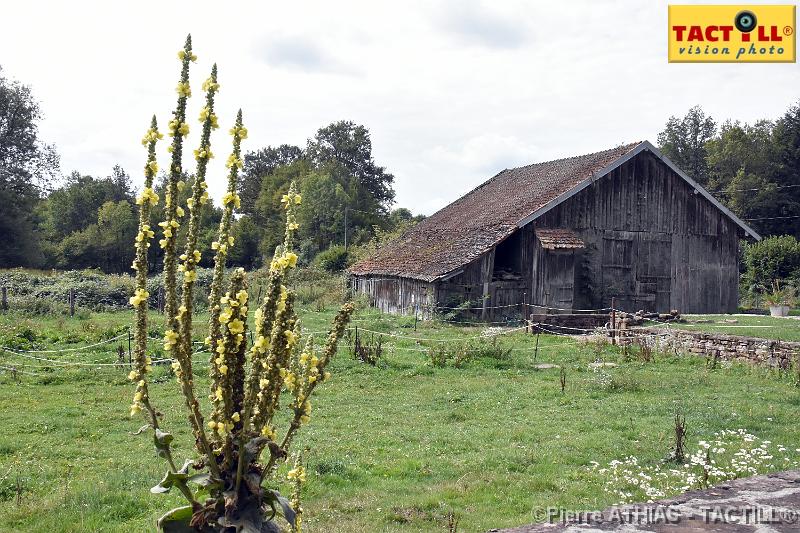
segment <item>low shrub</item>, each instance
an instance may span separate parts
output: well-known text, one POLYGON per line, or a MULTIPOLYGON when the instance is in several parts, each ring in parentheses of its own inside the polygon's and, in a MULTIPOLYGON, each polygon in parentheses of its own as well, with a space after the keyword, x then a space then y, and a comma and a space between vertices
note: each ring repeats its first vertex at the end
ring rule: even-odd
POLYGON ((348 251, 343 245, 333 245, 326 250, 319 253, 315 259, 315 263, 322 269, 328 272, 340 272, 346 269, 350 264, 350 256, 348 251))
POLYGON ((427 355, 432 366, 440 368, 451 366, 455 368, 461 368, 473 360, 482 359, 487 359, 497 362, 507 362, 511 357, 512 350, 503 346, 497 335, 490 332, 490 336, 474 339, 457 344, 439 343, 428 347, 427 355))

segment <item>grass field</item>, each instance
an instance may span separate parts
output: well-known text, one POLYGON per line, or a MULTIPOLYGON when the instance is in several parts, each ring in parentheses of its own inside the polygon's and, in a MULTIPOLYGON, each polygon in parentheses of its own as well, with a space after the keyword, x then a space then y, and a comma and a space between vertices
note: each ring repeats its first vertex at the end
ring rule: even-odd
POLYGON ((760 315, 685 315, 686 323, 680 323, 669 326, 671 327, 693 331, 700 331, 713 332, 731 335, 738 335, 800 342, 800 319, 781 317, 782 318, 760 315))
MULTIPOLYGON (((561 394, 558 369, 535 369, 532 336, 520 331, 497 336, 497 343, 513 352, 466 361, 461 368, 432 366, 424 346, 459 343, 482 334, 482 329, 423 322, 415 333, 412 318, 381 316, 361 310, 355 323, 368 338, 367 330, 389 333, 381 362, 374 367, 355 361, 344 345, 332 367, 333 379, 319 389, 312 418, 293 448, 303 449, 309 472, 305 498, 307 532, 445 531, 449 512, 459 517, 459 531, 474 532, 535 521, 539 508, 598 509, 615 502, 600 489, 603 482, 587 465, 635 454, 643 464, 658 464, 670 450, 676 408, 686 413, 690 442, 707 439, 717 430, 744 428, 763 438, 800 448, 796 415, 800 399, 793 375, 736 365, 709 371, 702 359, 658 355, 653 363, 623 359, 614 347, 542 335, 537 361, 562 365, 566 370, 566 391, 561 394), (618 364, 599 375, 587 366, 598 359, 618 364), (447 341, 417 341, 410 337, 447 341)), ((132 388, 125 378, 127 370, 113 367, 67 368, 7 354, 0 355, 0 366, 30 364, 18 383, 7 373, 0 373, 0 531, 103 532, 153 531, 156 518, 180 500, 177 495, 153 495, 148 492, 165 471, 146 435, 132 436, 142 422, 128 418, 132 388)), ((27 350, 86 345, 123 332, 132 315, 123 312, 92 315, 85 319, 28 318, 12 313, 0 315, 0 344, 27 350)), ((151 392, 166 417, 165 426, 176 434, 176 457, 192 455, 176 383, 165 378, 151 392)), ((84 353, 41 355, 43 359, 78 361, 113 361, 116 342, 84 353)), ((304 324, 311 332, 323 329, 333 313, 305 311, 304 324)), ((198 368, 200 387, 207 383, 198 368)))

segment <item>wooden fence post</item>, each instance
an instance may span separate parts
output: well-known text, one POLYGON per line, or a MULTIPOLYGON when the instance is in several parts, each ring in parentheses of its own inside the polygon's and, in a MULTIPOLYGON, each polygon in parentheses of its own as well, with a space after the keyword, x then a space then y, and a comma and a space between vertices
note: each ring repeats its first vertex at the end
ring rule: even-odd
POLYGON ((523 292, 522 309, 522 317, 525 324, 525 329, 526 333, 530 331, 530 325, 528 319, 527 293, 528 292, 523 292))
POLYGON ((612 321, 611 319, 612 327, 612 345, 616 345, 616 337, 617 333, 616 316, 615 301, 615 297, 612 297, 611 303, 612 311, 612 321))
POLYGON ((0 309, 4 310, 8 310, 7 291, 7 287, 3 285, 2 290, 2 300, 0 303, 0 309))
POLYGON ((157 296, 157 302, 158 312, 163 315, 164 309, 164 293, 163 286, 159 286, 157 296))
POLYGON ((73 317, 75 312, 75 298, 74 289, 70 287, 69 292, 69 299, 70 317, 73 317))
POLYGON ((128 359, 129 365, 132 364, 132 360, 131 337, 131 332, 129 328, 127 333, 128 341, 128 359))

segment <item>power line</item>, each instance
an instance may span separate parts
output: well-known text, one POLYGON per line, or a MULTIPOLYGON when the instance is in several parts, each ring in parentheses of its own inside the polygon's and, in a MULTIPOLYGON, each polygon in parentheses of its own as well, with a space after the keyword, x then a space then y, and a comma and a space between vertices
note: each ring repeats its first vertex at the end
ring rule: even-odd
POLYGON ((800 187, 800 184, 793 184, 789 185, 783 185, 771 187, 767 184, 765 187, 757 188, 728 189, 724 189, 713 191, 708 191, 712 194, 730 193, 737 192, 751 192, 762 191, 766 189, 780 189, 793 188, 800 187))
POLYGON ((800 218, 800 215, 793 215, 789 216, 769 217, 756 218, 744 219, 742 220, 749 221, 755 221, 770 220, 787 219, 791 219, 800 218))

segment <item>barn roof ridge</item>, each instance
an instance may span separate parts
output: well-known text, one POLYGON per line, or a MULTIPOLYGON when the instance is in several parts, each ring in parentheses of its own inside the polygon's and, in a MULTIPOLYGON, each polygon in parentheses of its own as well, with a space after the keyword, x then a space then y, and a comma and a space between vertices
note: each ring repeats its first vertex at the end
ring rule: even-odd
POLYGON ((590 185, 643 151, 650 151, 751 236, 761 239, 754 231, 681 170, 648 141, 643 140, 588 154, 573 156, 506 169, 501 171, 425 219, 379 250, 371 257, 357 263, 348 270, 353 274, 372 274, 405 277, 427 281, 439 279, 469 263, 506 238, 517 229, 529 223, 590 185), (493 211, 486 210, 485 205, 492 205, 493 211))

